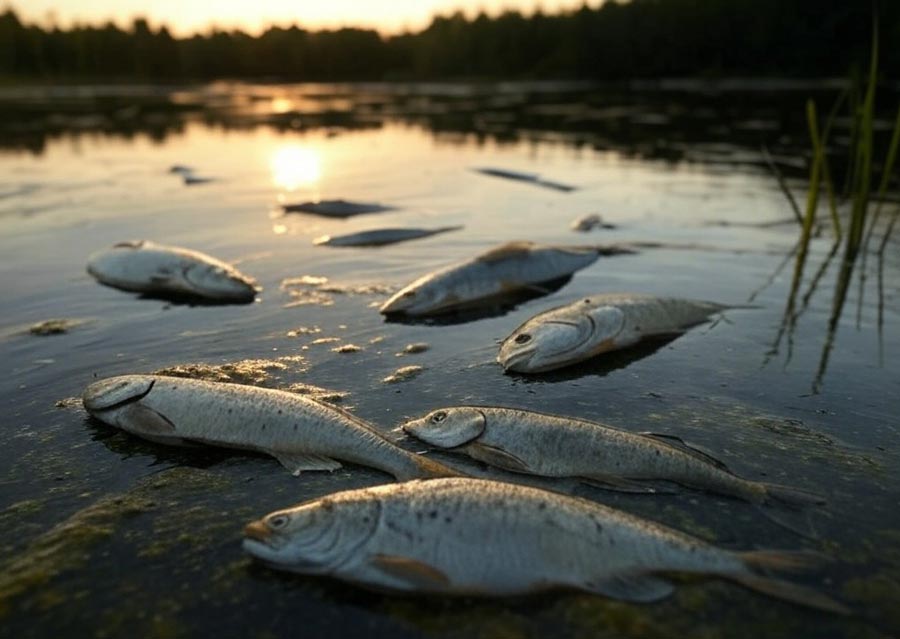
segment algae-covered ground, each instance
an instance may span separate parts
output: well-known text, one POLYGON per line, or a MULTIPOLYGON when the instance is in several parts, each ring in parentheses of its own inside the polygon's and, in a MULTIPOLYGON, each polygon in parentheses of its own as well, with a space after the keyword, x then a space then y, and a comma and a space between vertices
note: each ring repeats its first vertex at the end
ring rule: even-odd
MULTIPOLYGON (((799 96, 746 96, 718 109, 710 96, 630 96, 627 109, 596 94, 524 94, 515 86, 429 95, 372 96, 371 88, 319 87, 353 106, 325 128, 284 128, 261 116, 275 87, 248 87, 210 88, 210 106, 155 126, 151 112, 138 130, 48 132, 31 151, 0 146, 0 274, 5 290, 0 346, 0 619, 1 637, 94 637, 281 636, 420 638, 520 637, 874 639, 900 636, 900 448, 896 398, 900 392, 900 263, 870 261, 864 297, 852 296, 830 342, 827 333, 834 268, 829 268, 794 329, 776 344, 789 283, 775 268, 795 243, 790 210, 759 155, 759 131, 744 124, 775 121, 770 147, 788 177, 806 139, 805 128, 782 122, 773 105, 799 96), (334 473, 290 474, 271 456, 205 447, 170 447, 142 440, 88 418, 77 398, 97 378, 129 373, 150 373, 281 389, 340 404, 413 451, 424 449, 395 431, 399 422, 451 404, 502 405, 599 420, 630 431, 672 434, 703 449, 743 477, 795 487, 823 496, 827 503, 801 511, 764 507, 686 489, 652 495, 615 493, 572 480, 533 483, 627 510, 731 549, 803 549, 819 552, 824 560, 808 572, 784 577, 844 602, 854 613, 845 617, 801 609, 720 580, 675 575, 676 593, 658 604, 634 605, 576 592, 556 592, 506 600, 396 596, 326 579, 281 573, 250 559, 240 548, 243 526, 272 510, 337 491, 392 481, 388 475, 349 464, 334 473), (534 376, 504 374, 495 360, 498 343, 533 314, 596 292, 619 291, 713 300, 738 306, 680 337, 652 342, 555 372, 534 376), (376 309, 387 296, 421 275, 509 240, 538 240, 555 244, 646 242, 635 255, 602 258, 553 292, 488 312, 430 321, 386 322, 376 309), (263 286, 257 303, 239 306, 175 305, 99 286, 83 270, 92 251, 135 237, 191 247, 237 264, 263 286), (332 250, 312 245, 312 238, 377 228, 452 225, 466 230, 386 247, 332 250), (393 210, 343 221, 280 212, 283 203, 327 198, 386 203, 393 210), (578 188, 570 193, 480 175, 477 166, 535 173, 578 188), (185 162, 218 180, 187 189, 167 168, 185 162), (571 220, 598 211, 614 227, 586 235, 571 231, 571 220)), ((831 247, 827 233, 810 244, 811 261, 821 260, 831 247)), ((475 474, 491 473, 477 463, 457 462, 475 474)), ((301 105, 315 111, 320 96, 301 105)))

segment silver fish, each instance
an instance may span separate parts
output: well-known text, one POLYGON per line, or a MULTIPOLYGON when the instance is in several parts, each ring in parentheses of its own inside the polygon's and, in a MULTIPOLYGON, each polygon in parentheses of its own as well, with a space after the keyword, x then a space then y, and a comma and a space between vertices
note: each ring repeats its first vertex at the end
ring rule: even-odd
POLYGON ((485 167, 473 169, 477 172, 482 174, 500 178, 528 183, 564 192, 574 191, 576 187, 570 185, 544 179, 538 174, 520 172, 497 168, 485 167))
POLYGON ((505 407, 458 406, 439 409, 401 426, 406 433, 434 447, 453 450, 493 466, 515 472, 548 477, 581 477, 627 491, 652 492, 653 488, 640 484, 639 480, 663 480, 760 504, 777 501, 791 505, 822 503, 822 498, 797 489, 743 479, 731 473, 721 462, 702 452, 692 448, 676 437, 644 433, 635 434, 596 422, 505 407))
POLYGON ((328 217, 345 218, 357 215, 390 211, 393 207, 372 203, 366 203, 354 202, 337 199, 305 202, 293 204, 285 204, 282 208, 285 213, 301 212, 328 217))
POLYGON ((259 288, 253 279, 245 275, 232 266, 208 255, 184 248, 162 245, 147 241, 131 241, 119 243, 110 248, 97 252, 90 256, 87 267, 87 272, 103 284, 128 291, 166 296, 187 297, 211 301, 243 303, 252 302, 259 288))
POLYGON ((501 343, 497 360, 506 370, 525 373, 544 372, 568 366, 591 358, 603 353, 632 345, 645 338, 664 335, 680 334, 690 327, 708 320, 709 316, 728 308, 724 305, 708 302, 623 293, 595 295, 540 313, 526 321, 501 343))
POLYGON ((454 476, 459 474, 438 463, 400 448, 388 441, 368 423, 344 410, 293 393, 250 386, 152 375, 126 375, 102 380, 88 386, 82 397, 85 409, 102 422, 158 443, 178 445, 197 443, 258 451, 272 455, 295 475, 302 471, 323 470, 333 471, 341 467, 339 459, 382 470, 399 479, 423 477, 454 476))
POLYGON ((601 254, 632 253, 628 249, 570 246, 549 246, 526 242, 511 242, 494 248, 469 260, 448 266, 428 274, 410 283, 385 302, 380 309, 381 314, 403 314, 411 316, 421 316, 441 313, 476 302, 519 291, 540 289, 539 285, 566 277, 596 261, 601 254))
POLYGON ((312 242, 317 245, 323 245, 341 247, 370 246, 380 246, 427 237, 438 234, 462 229, 462 226, 448 226, 431 229, 419 228, 391 228, 377 229, 337 236, 325 235, 317 238, 312 242))
POLYGON ((653 602, 671 595, 675 586, 658 575, 670 572, 701 574, 730 580, 760 592, 815 608, 845 613, 845 606, 813 590, 758 574, 757 569, 789 569, 810 561, 809 554, 780 551, 731 552, 663 526, 590 501, 524 486, 484 480, 456 478, 409 482, 341 492, 275 512, 245 527, 244 550, 274 567, 304 574, 331 576, 367 586, 404 592, 496 596, 509 596, 561 588, 576 589, 634 602, 653 602))

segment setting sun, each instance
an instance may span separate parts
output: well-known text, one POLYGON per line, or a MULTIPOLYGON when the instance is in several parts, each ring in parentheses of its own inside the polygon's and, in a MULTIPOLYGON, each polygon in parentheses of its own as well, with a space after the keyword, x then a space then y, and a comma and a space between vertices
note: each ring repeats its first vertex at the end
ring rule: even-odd
POLYGON ((274 185, 291 192, 297 188, 314 185, 321 178, 321 164, 319 154, 307 147, 293 145, 279 148, 271 158, 270 165, 274 185))

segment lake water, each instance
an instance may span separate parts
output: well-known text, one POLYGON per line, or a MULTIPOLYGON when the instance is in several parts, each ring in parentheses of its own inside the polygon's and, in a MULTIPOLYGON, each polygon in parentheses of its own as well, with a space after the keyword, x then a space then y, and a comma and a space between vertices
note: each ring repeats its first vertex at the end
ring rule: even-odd
MULTIPOLYGON (((0 323, 0 523, 0 618, 5 636, 179 636, 183 635, 433 637, 888 637, 900 632, 900 498, 898 438, 900 271, 896 241, 888 246, 879 296, 878 259, 869 259, 862 300, 856 277, 834 333, 828 334, 837 265, 827 269, 792 331, 780 332, 793 266, 778 270, 798 235, 790 208, 762 159, 764 142, 790 180, 803 175, 803 101, 821 86, 646 86, 614 91, 575 85, 288 86, 220 84, 197 88, 115 87, 4 90, 0 99, 0 278, 5 298, 0 323), (510 600, 411 598, 374 593, 333 581, 277 573, 252 562, 239 548, 243 524, 272 510, 338 490, 384 483, 390 477, 358 466, 293 478, 271 458, 208 450, 181 450, 148 443, 91 421, 74 398, 95 378, 189 364, 223 365, 245 360, 266 360, 225 369, 236 379, 280 388, 309 384, 347 393, 341 404, 387 431, 404 418, 457 402, 508 405, 595 419, 629 430, 671 433, 704 447, 742 476, 805 488, 826 495, 829 503, 804 517, 801 537, 748 504, 687 490, 668 496, 623 495, 568 483, 560 488, 651 518, 732 549, 803 548, 819 550, 836 560, 796 580, 840 599, 857 611, 850 619, 810 612, 717 580, 681 580, 674 597, 654 605, 631 605, 582 594, 560 593, 510 600), (542 376, 505 375, 494 359, 498 342, 535 312, 598 292, 621 291, 698 298, 745 306, 677 338, 542 376), (439 322, 387 323, 375 308, 394 290, 428 271, 512 239, 562 244, 662 242, 633 256, 602 258, 553 294, 501 312, 439 322), (257 303, 244 306, 188 306, 147 299, 98 285, 84 270, 89 253, 131 238, 195 248, 236 264, 264 287, 257 303), (381 248, 313 247, 314 237, 381 227, 463 225, 464 230, 381 248), (343 220, 280 212, 280 204, 321 198, 377 202, 397 209, 343 220), (520 171, 578 187, 570 193, 481 175, 478 166, 520 171), (78 321, 63 335, 32 336, 28 326, 56 317, 78 321), (596 212, 617 229, 575 233, 571 221, 596 212), (168 168, 186 163, 211 182, 188 186, 168 168), (421 375, 395 385, 381 381, 398 367, 422 365, 421 375), (428 342, 425 353, 397 356, 405 344, 428 342), (356 352, 335 352, 344 343, 362 347, 356 352)), ((807 284, 832 246, 828 226, 813 245, 807 284)))

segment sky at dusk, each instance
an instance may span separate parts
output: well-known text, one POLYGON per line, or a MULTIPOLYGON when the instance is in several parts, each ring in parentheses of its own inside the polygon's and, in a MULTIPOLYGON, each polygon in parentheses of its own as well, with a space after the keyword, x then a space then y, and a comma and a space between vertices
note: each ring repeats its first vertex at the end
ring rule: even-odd
MULTIPOLYGON (((583 0, 314 0, 113 0, 20 0, 9 5, 26 21, 45 24, 51 20, 63 28, 75 22, 98 24, 111 19, 122 26, 129 25, 134 16, 143 15, 155 26, 166 23, 175 34, 182 35, 206 29, 213 24, 221 28, 240 28, 255 34, 271 24, 286 25, 295 23, 311 29, 357 26, 375 28, 385 33, 393 33, 408 29, 416 30, 426 26, 434 14, 444 14, 460 9, 472 16, 482 9, 493 15, 505 9, 515 9, 529 14, 539 7, 549 14, 583 5, 583 0)), ((595 7, 600 0, 591 0, 588 4, 595 7)))

